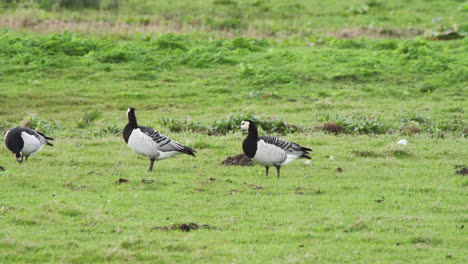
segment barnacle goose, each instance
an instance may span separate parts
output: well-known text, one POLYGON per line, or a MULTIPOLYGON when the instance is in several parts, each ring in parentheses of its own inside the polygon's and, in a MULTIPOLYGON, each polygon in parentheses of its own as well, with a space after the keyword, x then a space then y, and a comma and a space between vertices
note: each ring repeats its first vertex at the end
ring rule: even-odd
POLYGON ((161 160, 173 157, 174 155, 182 153, 190 155, 195 157, 196 151, 183 145, 180 143, 172 140, 150 127, 138 126, 135 113, 135 108, 128 108, 127 114, 129 123, 125 127, 123 131, 123 137, 128 146, 136 153, 148 157, 150 160, 150 165, 148 171, 152 171, 155 160, 161 160))
POLYGON ((38 131, 29 128, 21 127, 16 127, 7 131, 5 135, 5 143, 7 148, 15 154, 17 161, 21 163, 23 161, 23 157, 27 160, 29 156, 34 154, 42 149, 44 145, 54 146, 47 140, 53 140, 53 138, 47 137, 42 133, 38 131))
POLYGON ((277 170, 277 177, 280 178, 280 167, 288 164, 298 158, 302 158, 311 159, 308 152, 313 150, 303 147, 296 143, 286 141, 280 138, 271 136, 258 136, 258 132, 256 124, 251 120, 245 120, 240 123, 240 128, 244 130, 248 130, 248 136, 244 139, 242 147, 245 154, 254 161, 266 167, 266 176, 268 176, 269 166, 275 166, 277 170))

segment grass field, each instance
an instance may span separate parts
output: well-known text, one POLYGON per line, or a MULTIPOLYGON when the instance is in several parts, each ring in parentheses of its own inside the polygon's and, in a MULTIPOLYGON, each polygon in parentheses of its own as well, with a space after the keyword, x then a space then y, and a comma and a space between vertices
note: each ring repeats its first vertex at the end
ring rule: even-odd
POLYGON ((23 164, 18 164, 5 147, 0 148, 2 191, 0 195, 0 258, 2 263, 83 263, 106 262, 193 263, 467 263, 468 257, 466 227, 468 217, 466 176, 455 173, 468 165, 467 134, 468 42, 465 37, 468 6, 463 1, 180 1, 170 6, 167 1, 120 1, 120 9, 103 0, 100 9, 62 9, 53 1, 43 1, 44 5, 0 5, 0 130, 2 134, 10 127, 23 125, 39 129, 55 139, 53 147, 46 147, 23 164), (244 135, 234 127, 246 116, 262 123, 261 133, 277 135, 313 149, 311 165, 299 160, 283 168, 281 178, 265 177, 263 167, 224 166, 220 163, 227 157, 239 154, 244 135), (125 112, 129 106, 136 107, 139 124, 153 127, 197 151, 196 159, 186 155, 155 163, 154 173, 145 172, 150 161, 133 153, 122 140, 121 131, 127 122, 125 112), (407 147, 396 144, 402 137, 408 140, 407 147), (449 35, 458 39, 436 40, 449 35))

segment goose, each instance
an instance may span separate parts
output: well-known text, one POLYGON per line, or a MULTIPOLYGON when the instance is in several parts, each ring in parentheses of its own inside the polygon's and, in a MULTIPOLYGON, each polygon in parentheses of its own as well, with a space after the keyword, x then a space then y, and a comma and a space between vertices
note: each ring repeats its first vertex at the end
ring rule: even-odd
POLYGON ((299 144, 287 141, 277 137, 271 136, 258 136, 258 132, 256 124, 251 120, 243 120, 240 125, 240 129, 248 131, 248 135, 243 142, 242 147, 245 154, 254 161, 264 166, 266 170, 266 176, 268 176, 269 166, 275 166, 277 170, 277 177, 280 177, 280 167, 286 165, 298 158, 302 158, 311 159, 308 152, 313 150, 312 149, 300 146, 299 144))
POLYGON ((7 131, 5 135, 5 144, 8 149, 13 152, 18 162, 23 162, 23 156, 27 160, 29 156, 33 155, 42 149, 45 145, 54 146, 47 140, 53 140, 53 138, 48 137, 43 133, 29 128, 23 127, 16 127, 7 131))
POLYGON ((148 157, 150 160, 150 165, 147 171, 152 171, 155 160, 160 160, 167 159, 182 153, 195 157, 196 151, 179 143, 179 142, 172 140, 159 132, 150 127, 140 126, 137 123, 135 112, 135 108, 128 108, 127 114, 128 122, 123 131, 123 137, 128 146, 136 153, 148 157))

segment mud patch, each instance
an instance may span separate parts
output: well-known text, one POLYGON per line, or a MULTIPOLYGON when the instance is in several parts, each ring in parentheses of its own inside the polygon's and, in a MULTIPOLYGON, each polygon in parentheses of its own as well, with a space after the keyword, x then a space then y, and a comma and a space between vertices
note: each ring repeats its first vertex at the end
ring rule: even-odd
POLYGON ((418 127, 413 125, 402 129, 401 131, 404 133, 411 134, 409 135, 413 134, 417 134, 421 132, 421 129, 418 127))
POLYGON ((336 170, 336 171, 341 173, 342 171, 343 173, 343 169, 340 167, 339 166, 336 170))
POLYGON ((208 229, 209 230, 214 228, 207 224, 200 225, 196 223, 190 222, 192 223, 173 224, 175 225, 165 226, 158 226, 151 228, 151 231, 156 230, 166 230, 164 231, 173 230, 180 230, 184 232, 189 232, 193 230, 206 229, 208 229))
POLYGON ((380 203, 382 203, 385 199, 385 198, 383 195, 380 199, 376 199, 375 202, 380 203))
POLYGON ((464 176, 468 174, 468 167, 467 167, 464 165, 455 165, 455 169, 459 169, 454 172, 459 175, 460 175, 464 176))
POLYGON ((253 166, 251 159, 244 154, 239 154, 231 158, 230 156, 223 161, 222 163, 223 165, 232 166, 253 166))
POLYGON ((340 125, 338 125, 334 123, 329 122, 327 123, 326 123, 322 126, 316 127, 316 129, 324 131, 329 133, 336 134, 344 133, 345 131, 345 127, 340 125))
POLYGON ((253 189, 257 190, 261 190, 265 188, 264 187, 260 185, 250 184, 248 184, 247 187, 253 189))
POLYGON ((119 184, 124 183, 129 183, 130 181, 128 179, 120 178, 115 182, 119 184))

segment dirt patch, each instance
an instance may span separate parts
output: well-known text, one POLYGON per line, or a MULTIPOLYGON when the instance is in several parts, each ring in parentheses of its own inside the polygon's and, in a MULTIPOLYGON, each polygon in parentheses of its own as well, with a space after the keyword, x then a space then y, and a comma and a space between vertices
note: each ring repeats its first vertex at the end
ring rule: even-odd
POLYGON ((405 38, 418 36, 423 34, 424 31, 417 29, 396 29, 374 28, 350 28, 344 29, 338 31, 334 31, 322 32, 327 36, 333 36, 339 38, 347 39, 349 38, 370 37, 381 38, 396 37, 405 38))
POLYGON ((208 229, 209 230, 214 228, 207 224, 200 225, 196 223, 190 222, 192 223, 173 224, 175 225, 165 226, 157 226, 152 228, 151 230, 180 230, 184 232, 189 232, 193 230, 206 229, 208 229))
POLYGON ((120 184, 123 183, 129 183, 130 181, 128 179, 120 178, 115 182, 120 184))
POLYGON ((316 127, 316 129, 324 131, 330 133, 337 134, 344 133, 345 131, 345 127, 338 125, 334 123, 329 122, 327 123, 326 123, 322 126, 316 127))
POLYGON ((246 186, 252 189, 259 190, 264 189, 264 187, 260 185, 250 184, 249 184, 246 186))
POLYGON ((223 161, 222 163, 223 165, 232 166, 253 166, 251 159, 244 154, 239 154, 231 158, 230 156, 223 161))
POLYGON ((421 132, 421 129, 415 126, 410 126, 405 128, 404 129, 403 127, 402 132, 404 132, 408 134, 416 134, 421 132))
POLYGON ((381 199, 374 200, 376 201, 374 202, 381 203, 385 200, 385 199, 384 195, 383 197, 382 195, 381 199))
POLYGON ((341 173, 342 171, 343 173, 343 169, 340 167, 339 166, 336 170, 336 171, 341 173))
POLYGON ((466 167, 463 165, 456 165, 455 168, 457 169, 461 169, 459 170, 458 170, 455 172, 456 174, 464 176, 468 174, 468 167, 466 167))

